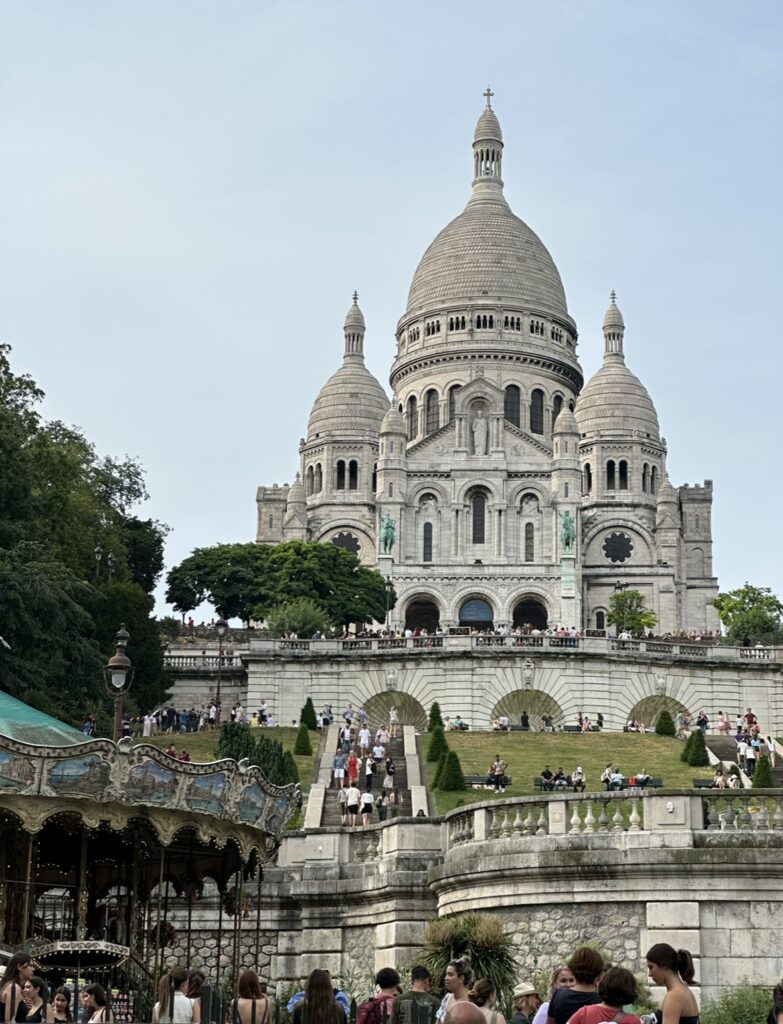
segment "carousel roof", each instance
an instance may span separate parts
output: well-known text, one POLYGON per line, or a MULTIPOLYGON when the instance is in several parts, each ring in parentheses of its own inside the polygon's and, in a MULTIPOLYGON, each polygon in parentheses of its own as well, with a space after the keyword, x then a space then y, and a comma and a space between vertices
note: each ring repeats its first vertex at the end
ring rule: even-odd
POLYGON ((6 693, 0 691, 0 736, 33 745, 58 746, 72 745, 84 742, 86 738, 80 731, 20 701, 6 693))

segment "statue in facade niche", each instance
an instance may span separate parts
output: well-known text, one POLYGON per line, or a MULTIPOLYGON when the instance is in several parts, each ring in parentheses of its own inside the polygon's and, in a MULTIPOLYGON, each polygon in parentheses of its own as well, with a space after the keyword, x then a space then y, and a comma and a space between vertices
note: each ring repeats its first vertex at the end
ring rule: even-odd
POLYGON ((567 510, 560 514, 561 526, 560 537, 562 549, 564 553, 572 553, 576 534, 574 521, 570 512, 567 510))
POLYGON ((473 453, 477 455, 485 455, 487 452, 487 441, 488 425, 481 409, 479 409, 472 422, 473 453))
POLYGON ((381 542, 381 553, 389 556, 392 552, 395 535, 395 522, 388 512, 381 516, 380 542, 381 542))

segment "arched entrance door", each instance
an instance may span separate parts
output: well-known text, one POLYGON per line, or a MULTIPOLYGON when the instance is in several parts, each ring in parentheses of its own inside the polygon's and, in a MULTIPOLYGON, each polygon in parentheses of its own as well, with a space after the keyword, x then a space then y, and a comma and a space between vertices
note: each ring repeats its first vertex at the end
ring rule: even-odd
POLYGON ((548 616, 546 608, 542 601, 536 598, 526 597, 517 603, 514 609, 513 618, 513 627, 518 627, 545 630, 548 624, 548 616))
POLYGON ((428 633, 437 631, 439 624, 439 610, 437 606, 432 600, 418 599, 411 602, 406 608, 405 628, 413 630, 418 629, 422 630, 426 629, 428 633))
POLYGON ((471 598, 462 604, 459 614, 459 625, 468 626, 473 629, 484 630, 493 629, 493 611, 488 602, 480 598, 471 598))

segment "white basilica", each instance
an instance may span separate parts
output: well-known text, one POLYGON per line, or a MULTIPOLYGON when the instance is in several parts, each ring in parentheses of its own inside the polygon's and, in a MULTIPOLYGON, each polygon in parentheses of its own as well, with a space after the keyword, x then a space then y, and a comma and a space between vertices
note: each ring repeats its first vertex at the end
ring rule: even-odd
POLYGON ((618 586, 638 589, 658 618, 657 631, 717 629, 711 534, 712 484, 672 488, 666 473, 666 446, 651 397, 625 364, 624 322, 613 293, 603 322, 604 362, 585 387, 577 355, 577 326, 569 314, 560 275, 547 249, 531 228, 511 211, 503 193, 501 128, 488 99, 474 131, 472 192, 465 209, 436 236, 417 266, 396 335, 396 352, 390 375, 392 401, 363 363, 365 322, 355 296, 344 323, 344 360, 316 397, 299 450, 300 468, 293 486, 257 488, 258 543, 305 539, 336 543, 390 577, 398 598, 390 622, 397 628, 554 626, 603 629, 610 596, 618 586), (393 537, 380 537, 380 522, 394 526, 393 537))

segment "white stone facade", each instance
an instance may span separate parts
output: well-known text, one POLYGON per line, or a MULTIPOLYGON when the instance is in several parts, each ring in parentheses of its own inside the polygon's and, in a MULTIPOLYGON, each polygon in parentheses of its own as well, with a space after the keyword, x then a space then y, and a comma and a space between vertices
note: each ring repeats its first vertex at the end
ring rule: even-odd
POLYGON ((577 353, 578 334, 554 260, 533 231, 511 211, 502 192, 502 130, 488 103, 473 135, 473 186, 467 207, 433 241, 419 263, 396 334, 396 350, 390 373, 392 401, 363 364, 364 320, 355 297, 346 319, 343 363, 317 396, 299 452, 299 474, 291 488, 258 488, 258 542, 308 539, 337 542, 392 578, 398 599, 389 623, 396 628, 517 625, 603 628, 609 601, 618 583, 640 590, 658 619, 657 631, 717 630, 711 532, 712 482, 673 489, 666 475, 666 446, 649 393, 624 364, 624 322, 613 295, 604 320, 604 364, 585 387, 577 353), (382 558, 377 523, 388 513, 397 527, 391 557, 382 558), (562 534, 566 514, 576 527, 572 544, 562 534))

